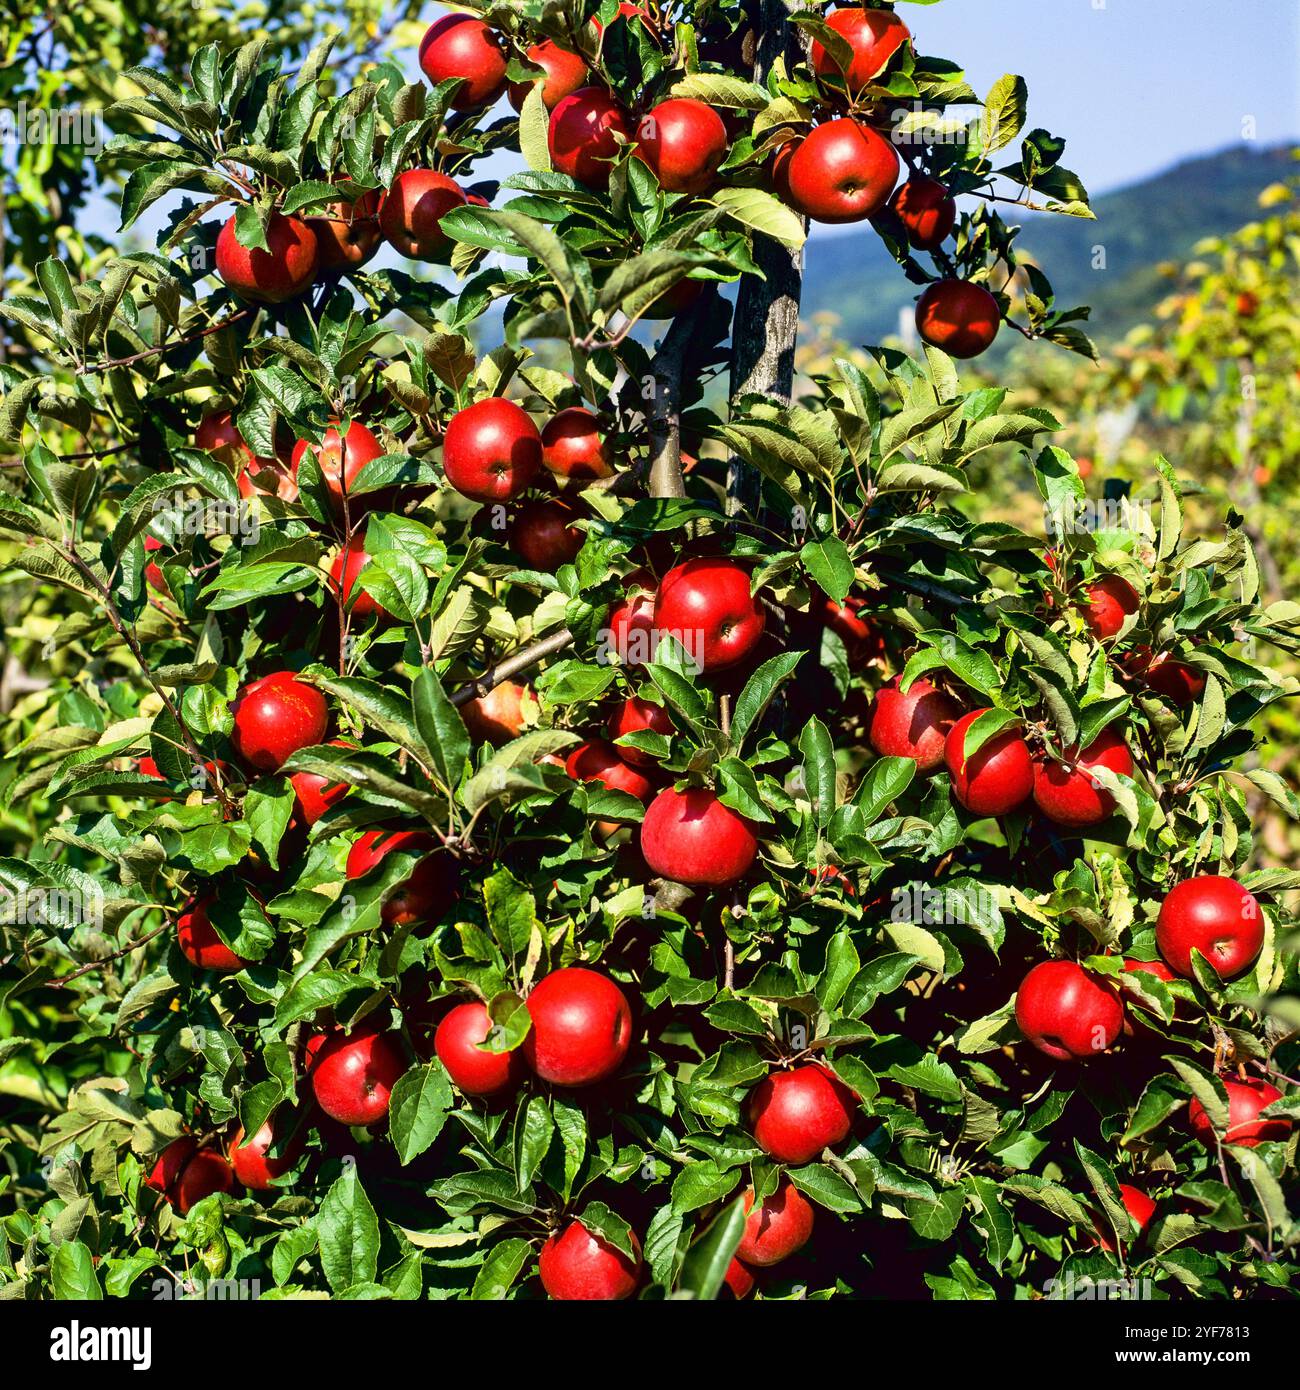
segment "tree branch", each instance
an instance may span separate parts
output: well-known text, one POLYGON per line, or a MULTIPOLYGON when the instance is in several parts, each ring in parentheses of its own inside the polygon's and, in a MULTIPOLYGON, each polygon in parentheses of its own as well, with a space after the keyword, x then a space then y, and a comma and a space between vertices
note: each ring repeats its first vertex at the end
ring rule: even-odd
POLYGON ((546 658, 567 648, 573 642, 573 634, 567 627, 523 649, 493 666, 476 680, 458 689, 450 698, 453 705, 459 707, 474 699, 482 697, 505 680, 530 668, 546 658))
POLYGON ((650 426, 651 460, 648 493, 653 498, 678 499, 686 497, 681 458, 681 398, 685 369, 697 328, 704 314, 715 303, 716 291, 711 287, 688 310, 677 317, 661 343, 653 361, 654 387, 650 426))

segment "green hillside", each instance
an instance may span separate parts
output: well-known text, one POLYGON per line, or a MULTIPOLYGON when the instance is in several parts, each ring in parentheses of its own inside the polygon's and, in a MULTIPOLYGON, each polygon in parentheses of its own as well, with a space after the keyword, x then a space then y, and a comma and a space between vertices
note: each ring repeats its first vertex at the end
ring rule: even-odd
MULTIPOLYGON (((1169 284, 1157 273, 1160 262, 1183 259, 1201 237, 1232 231, 1254 216, 1256 195, 1267 185, 1296 172, 1289 145, 1259 152, 1243 146, 1187 162, 1145 181, 1095 199, 1096 222, 1038 215, 1027 219, 1021 243, 1049 270, 1062 304, 1092 304, 1091 334, 1101 340, 1117 338, 1148 315, 1169 284), (1104 247, 1105 269, 1094 269, 1095 247, 1104 247)), ((838 314, 842 322, 841 335, 853 343, 875 343, 897 330, 900 312, 914 301, 916 290, 904 280, 872 231, 868 229, 818 240, 808 263, 804 293, 804 317, 823 310, 838 314)))

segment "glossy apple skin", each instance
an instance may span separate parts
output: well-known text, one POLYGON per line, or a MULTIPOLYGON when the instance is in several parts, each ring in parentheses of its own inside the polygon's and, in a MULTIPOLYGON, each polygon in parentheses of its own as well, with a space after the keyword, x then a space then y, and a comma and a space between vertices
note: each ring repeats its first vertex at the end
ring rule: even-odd
POLYGON ((460 711, 467 730, 474 742, 489 742, 499 746, 522 734, 527 723, 525 709, 530 704, 536 705, 531 689, 511 681, 503 681, 484 696, 478 697, 462 706, 460 711))
POLYGON ((492 30, 481 20, 465 14, 448 14, 435 21, 426 32, 419 47, 419 64, 429 82, 434 86, 453 78, 466 79, 452 98, 452 108, 459 111, 476 110, 493 104, 506 90, 507 55, 492 30))
POLYGON ((757 854, 758 843, 750 822, 721 803, 714 791, 695 787, 681 792, 669 787, 659 792, 646 812, 640 830, 640 849, 646 864, 654 875, 694 887, 726 887, 740 881, 751 867, 757 854))
POLYGON ((544 1244, 539 1255, 538 1266, 543 1287, 551 1299, 561 1301, 615 1301, 630 1298, 636 1290, 641 1268, 640 1244, 633 1232, 631 1239, 636 1258, 632 1260, 575 1220, 562 1231, 552 1235, 544 1244))
POLYGON ((377 217, 384 195, 381 189, 362 190, 351 185, 357 196, 350 201, 344 200, 328 205, 325 213, 307 218, 306 223, 316 236, 319 256, 319 269, 324 272, 341 273, 361 267, 374 257, 383 238, 377 217))
POLYGON ((329 724, 329 713, 324 695, 316 688, 298 679, 294 672, 282 671, 258 679, 245 686, 230 707, 234 722, 231 740, 238 754, 247 765, 261 771, 276 772, 296 750, 325 742, 329 724))
POLYGON ((811 1237, 814 1221, 814 1208, 790 1181, 783 1179, 777 1191, 755 1209, 753 1191, 746 1194, 745 1207, 748 1213, 744 1233, 734 1257, 749 1266, 768 1267, 778 1264, 802 1248, 811 1237))
POLYGON ((919 773, 930 773, 943 764, 947 731, 960 717, 961 711, 956 702, 923 678, 918 678, 905 693, 900 690, 901 677, 896 677, 876 692, 868 714, 867 735, 872 748, 879 756, 907 757, 915 761, 919 773))
POLYGON ((1103 642, 1119 634, 1127 617, 1138 610, 1140 603, 1139 595, 1130 583, 1117 575, 1104 575, 1085 590, 1085 602, 1079 605, 1086 625, 1099 642, 1103 642))
POLYGON ((393 617, 372 595, 358 585, 358 577, 363 569, 370 563, 371 556, 355 538, 337 554, 331 565, 330 574, 334 593, 342 593, 345 606, 352 619, 363 620, 378 616, 383 622, 392 621, 393 617))
POLYGON ((303 439, 297 441, 292 452, 290 466, 295 481, 302 459, 310 449, 315 458, 323 479, 331 505, 336 515, 343 515, 346 493, 348 516, 355 521, 373 507, 380 507, 386 499, 386 494, 378 492, 354 495, 353 489, 359 476, 367 465, 384 454, 384 449, 378 438, 361 421, 353 420, 344 435, 339 434, 339 421, 333 422, 326 430, 319 445, 303 439))
POLYGON ((519 404, 494 396, 457 411, 447 426, 444 442, 444 468, 449 484, 467 498, 484 502, 503 502, 515 499, 534 481, 542 467, 542 441, 536 426, 519 404))
POLYGON ((584 408, 574 407, 558 412, 541 431, 542 461, 545 468, 559 477, 585 481, 612 476, 614 470, 607 456, 596 416, 584 408))
POLYGON ((1114 989, 1069 960, 1051 960, 1035 965, 1023 979, 1016 996, 1015 1017, 1023 1036, 1040 1050, 1057 1061, 1085 1060, 1111 1046, 1120 1033, 1124 1022, 1123 1007, 1114 989))
POLYGON ((815 1064, 770 1074, 751 1093, 747 1102, 747 1115, 751 1131, 761 1148, 778 1161, 796 1164, 808 1163, 849 1136, 856 1110, 856 1096, 828 1068, 815 1064))
MULTIPOLYGON (((146 564, 144 573, 147 584, 157 592, 166 596, 170 592, 165 577, 156 562, 151 561, 146 564)), ((164 548, 162 542, 155 537, 147 535, 142 539, 146 555, 159 552, 164 548)))
POLYGON ((957 215, 956 203, 945 185, 927 177, 914 175, 897 189, 890 200, 890 205, 904 227, 909 243, 914 249, 932 251, 942 245, 954 228, 957 215))
POLYGON ((315 1099, 324 1113, 339 1123, 350 1126, 367 1126, 377 1123, 387 1115, 392 1088, 408 1067, 408 1061, 399 1037, 395 1034, 367 1030, 346 1034, 340 1030, 327 1036, 314 1053, 310 1075, 315 1099))
POLYGON ((241 298, 264 303, 279 304, 297 297, 313 283, 318 265, 318 246, 314 233, 301 219, 272 213, 265 230, 266 250, 245 248, 236 238, 234 215, 223 225, 216 242, 216 274, 229 289, 241 298))
POLYGON ((1003 730, 988 741, 968 760, 964 753, 965 732, 984 710, 975 710, 961 717, 950 730, 945 741, 945 761, 951 776, 953 793, 961 804, 974 814, 986 817, 1000 816, 1015 810, 1029 798, 1033 789, 1033 765, 1028 745, 1014 728, 1003 730))
POLYGON ((743 1300, 753 1292, 755 1285, 754 1275, 740 1260, 733 1257, 724 1276, 724 1286, 736 1300, 743 1300))
POLYGON ((214 899, 210 896, 200 899, 192 899, 180 916, 177 925, 177 941, 183 953, 193 966, 200 969, 209 969, 221 972, 234 972, 244 968, 251 963, 240 957, 223 942, 210 921, 207 910, 214 899))
POLYGON ((549 149, 554 169, 592 188, 603 189, 608 187, 612 167, 610 161, 616 157, 621 147, 616 135, 631 139, 632 130, 628 114, 616 99, 602 88, 584 87, 561 99, 552 111, 548 133, 549 149))
POLYGON ((395 179, 384 197, 379 210, 378 225, 384 239, 401 254, 411 259, 433 263, 444 258, 452 243, 451 236, 441 228, 441 218, 455 208, 467 204, 466 196, 458 183, 442 173, 427 169, 405 171, 395 179))
POLYGON ((625 792, 643 802, 648 802, 654 791, 654 785, 639 771, 625 762, 613 745, 600 738, 591 738, 575 746, 566 758, 565 767, 570 777, 577 781, 599 783, 608 789, 625 792))
POLYGON ((654 614, 656 596, 654 579, 645 571, 640 571, 626 578, 627 596, 609 610, 605 623, 604 638, 610 654, 616 654, 623 665, 631 667, 641 666, 652 658, 656 641, 654 614))
POLYGON ((570 967, 547 974, 533 989, 525 1002, 533 1025, 521 1048, 527 1063, 542 1080, 561 1087, 584 1087, 611 1077, 623 1063, 632 1041, 632 1017, 630 1005, 621 988, 606 976, 581 967, 570 967))
POLYGON ((517 1051, 495 1053, 480 1049, 478 1045, 486 1040, 492 1030, 492 1023, 485 1005, 478 1000, 457 1005, 439 1022, 434 1039, 435 1052, 456 1087, 467 1095, 485 1097, 516 1089, 524 1073, 522 1055, 517 1051))
POLYGON ((185 1136, 174 1141, 162 1152, 144 1185, 161 1193, 179 1215, 184 1216, 200 1201, 211 1194, 231 1191, 234 1176, 229 1164, 220 1153, 212 1149, 199 1149, 197 1142, 192 1136, 185 1136))
POLYGON ((823 595, 813 603, 812 612, 843 641, 850 666, 856 670, 885 659, 886 649, 882 634, 870 616, 862 616, 866 601, 849 595, 841 606, 832 599, 823 595))
POLYGON ((1114 810, 1114 799, 1110 792, 1094 784, 1089 774, 1090 769, 1102 767, 1122 776, 1133 777, 1134 765, 1128 745, 1114 726, 1107 726, 1085 750, 1065 750, 1065 764, 1042 756, 1033 762, 1033 797, 1038 808, 1058 825, 1070 828, 1085 828, 1103 822, 1114 810))
POLYGON ((661 635, 675 635, 705 674, 720 671, 740 663, 756 648, 766 626, 763 609, 750 590, 749 571, 729 559, 692 559, 670 570, 660 582, 655 600, 654 625, 661 635))
MULTIPOLYGON (((542 88, 542 99, 547 111, 553 110, 559 101, 584 87, 589 82, 590 72, 585 61, 581 56, 563 48, 550 39, 530 46, 527 50, 528 61, 544 70, 546 75, 542 88)), ((510 102, 516 111, 522 111, 524 102, 533 85, 531 82, 510 83, 508 93, 510 102)))
POLYGON ((292 1127, 281 1147, 280 1157, 271 1157, 269 1151, 282 1137, 280 1116, 268 1119, 251 1139, 246 1139, 242 1127, 238 1129, 229 1146, 229 1160, 235 1176, 244 1187, 254 1190, 274 1190, 275 1180, 293 1170, 305 1147, 307 1127, 300 1122, 294 1125, 295 1117, 291 1114, 286 1117, 292 1127))
MULTIPOLYGON (((1274 1086, 1260 1079, 1242 1080, 1226 1076, 1220 1076, 1229 1096, 1229 1125, 1222 1142, 1240 1147, 1253 1148, 1266 1141, 1286 1141, 1293 1126, 1287 1116, 1259 1118, 1260 1112, 1281 1097, 1282 1093, 1274 1086)), ((1195 1138, 1212 1151, 1217 1148, 1214 1126, 1200 1101, 1193 1096, 1188 1108, 1188 1123, 1195 1138)))
POLYGON ((527 568, 552 574, 575 559, 586 539, 585 533, 573 526, 579 515, 573 508, 552 499, 525 502, 518 508, 510 530, 511 545, 527 568))
POLYGON ((410 830, 389 830, 381 828, 364 832, 352 846, 346 862, 345 873, 349 881, 359 879, 376 867, 392 852, 419 853, 425 856, 416 864, 409 877, 392 888, 381 910, 381 920, 386 927, 393 928, 437 922, 451 909, 459 894, 459 874, 455 861, 442 851, 434 837, 426 832, 410 830))
POLYGON ((728 149, 728 134, 724 122, 714 109, 702 101, 690 98, 671 98, 656 105, 641 119, 636 132, 637 154, 655 174, 662 188, 667 192, 699 195, 711 188, 728 149))
POLYGON ((843 224, 865 220, 875 215, 887 203, 899 176, 899 159, 894 147, 875 130, 845 117, 815 127, 800 143, 782 173, 795 209, 816 222, 843 224))
POLYGON ((1187 979, 1194 979, 1191 950, 1198 949, 1221 979, 1231 979, 1247 971, 1259 956, 1265 937, 1264 919, 1257 899, 1235 879, 1217 875, 1201 875, 1176 884, 1164 900, 1156 923, 1156 941, 1162 957, 1175 972, 1187 979))
POLYGON ((1206 684, 1205 676, 1202 671, 1172 657, 1167 653, 1160 653, 1139 671, 1150 689, 1164 696, 1180 708, 1185 708, 1196 702, 1203 695, 1206 684))
MULTIPOLYGON (((1130 1184, 1119 1183, 1119 1189, 1124 1208, 1137 1226, 1136 1233, 1130 1237, 1130 1232, 1123 1232, 1123 1243, 1128 1244, 1131 1239, 1139 1239, 1149 1225, 1157 1210, 1157 1204, 1150 1196, 1130 1184)), ((1099 1246, 1105 1252, 1114 1253, 1116 1249, 1114 1235, 1109 1222, 1104 1216, 1098 1215, 1094 1222, 1099 1246)))
POLYGON ((232 472, 239 473, 255 456, 234 424, 232 413, 227 410, 205 413, 195 431, 194 447, 212 454, 229 467, 232 472))
MULTIPOLYGON (((350 787, 346 782, 330 782, 324 777, 313 773, 299 772, 291 775, 288 780, 294 792, 296 813, 309 828, 320 820, 329 809, 343 799, 350 787)), ((330 746, 347 748, 355 746, 344 739, 332 739, 330 746)))
POLYGON ((848 42, 853 52, 853 58, 847 73, 842 74, 839 68, 820 42, 814 41, 811 52, 811 61, 817 76, 844 80, 849 91, 855 93, 877 76, 891 57, 911 37, 908 28, 896 15, 888 11, 845 8, 837 10, 827 17, 827 24, 848 42))
POLYGON ((989 348, 998 334, 1001 318, 998 303, 994 296, 982 286, 965 281, 950 279, 931 284, 922 295, 916 308, 916 323, 921 339, 952 357, 965 360, 978 356, 989 348))
MULTIPOLYGON (((632 696, 625 699, 611 715, 607 725, 609 738, 615 741, 627 734, 645 731, 671 736, 675 731, 671 718, 664 706, 636 696, 632 696)), ((635 767, 654 768, 658 761, 650 754, 629 746, 616 745, 618 756, 635 767)))

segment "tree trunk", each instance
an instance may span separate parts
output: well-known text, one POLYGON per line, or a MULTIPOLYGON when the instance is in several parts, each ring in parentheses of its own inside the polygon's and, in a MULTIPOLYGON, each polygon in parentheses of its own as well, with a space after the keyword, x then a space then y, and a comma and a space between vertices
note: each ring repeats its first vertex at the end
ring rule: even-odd
MULTIPOLYGON (((754 259, 767 279, 747 275, 741 282, 734 321, 731 366, 731 400, 747 393, 762 394, 788 405, 794 383, 794 357, 799 318, 804 259, 803 249, 793 250, 767 237, 755 237, 754 259)), ((762 84, 777 61, 784 57, 787 69, 792 69, 808 49, 802 30, 789 23, 789 13, 804 6, 783 0, 754 0, 756 44, 754 76, 762 84)), ((755 514, 760 496, 759 474, 752 468, 733 456, 728 471, 728 511, 733 515, 755 514)))

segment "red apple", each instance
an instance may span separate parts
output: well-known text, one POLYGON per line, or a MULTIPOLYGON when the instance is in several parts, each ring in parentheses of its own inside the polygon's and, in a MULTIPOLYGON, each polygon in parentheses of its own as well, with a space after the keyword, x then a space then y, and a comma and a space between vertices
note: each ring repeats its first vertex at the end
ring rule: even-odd
POLYGON ((911 246, 919 250, 933 251, 943 244, 954 228, 957 215, 956 202, 945 185, 934 179, 919 175, 914 175, 896 190, 889 204, 901 221, 911 246))
POLYGON ((586 540, 585 533, 572 524, 579 519, 579 513, 565 503, 547 499, 523 503, 516 512, 510 531, 510 543, 521 558, 526 568, 552 574, 574 560, 586 540))
POLYGON ((812 66, 819 77, 843 78, 850 93, 855 93, 877 76, 892 56, 911 36, 904 22, 892 11, 875 9, 847 8, 837 10, 827 18, 827 24, 849 43, 853 53, 852 62, 844 75, 819 40, 814 40, 811 52, 812 66))
POLYGON ((328 205, 324 213, 307 218, 307 224, 317 238, 320 271, 341 273, 363 266, 374 256, 382 239, 378 216, 384 195, 380 189, 363 190, 349 180, 339 180, 335 183, 354 192, 355 196, 328 205))
POLYGON ((523 1073, 522 1058, 518 1051, 494 1052, 484 1050, 477 1045, 487 1040, 493 1026, 486 1007, 481 1001, 458 1004, 439 1023, 433 1040, 436 1054, 456 1087, 466 1095, 487 1096, 518 1088, 523 1073))
MULTIPOLYGON (((288 777, 295 796, 296 813, 308 827, 312 826, 323 817, 326 811, 343 799, 349 789, 349 784, 342 782, 332 782, 317 773, 297 772, 288 777)), ((347 740, 333 739, 329 743, 335 747, 354 747, 347 740)))
POLYGON ((464 80, 451 99, 452 109, 463 111, 479 109, 493 104, 506 90, 507 54, 493 31, 480 19, 464 14, 447 14, 435 21, 426 32, 419 47, 419 64, 430 83, 436 86, 444 81, 457 78, 464 80))
POLYGON ((383 198, 378 215, 381 234, 399 253, 411 259, 432 262, 442 259, 453 242, 450 235, 442 229, 441 220, 452 209, 467 204, 466 196, 458 183, 442 173, 428 169, 414 169, 398 175, 383 198))
POLYGON ((315 234, 302 220, 272 213, 265 229, 266 249, 250 249, 239 243, 235 231, 236 218, 232 215, 222 228, 216 243, 216 274, 229 289, 243 299, 278 304, 297 297, 313 283, 318 263, 318 248, 315 234))
POLYGON ((215 900, 212 895, 201 898, 192 898, 178 919, 177 928, 178 944, 190 963, 197 968, 228 972, 240 971, 251 963, 234 953, 218 935, 208 916, 208 909, 215 900))
POLYGON ((729 668, 744 660, 756 646, 766 626, 763 609, 751 592, 749 572, 742 566, 725 558, 693 559, 670 570, 660 582, 655 601, 654 625, 661 636, 676 636, 702 672, 710 673, 729 668))
POLYGON ((840 118, 814 128, 799 144, 783 173, 795 209, 813 220, 833 224, 857 222, 873 217, 886 203, 895 186, 899 171, 899 158, 893 146, 875 130, 848 118, 840 118))
POLYGON ((1022 1034, 1037 1048, 1057 1061, 1086 1059, 1111 1046, 1121 1032, 1124 1020, 1123 1007, 1113 987, 1082 969, 1076 962, 1054 959, 1035 965, 1023 979, 1016 998, 1015 1017, 1022 1034))
POLYGON ((329 1034, 314 1053, 310 1076, 315 1099, 327 1116, 346 1126, 367 1126, 377 1123, 387 1115, 392 1088, 408 1067, 408 1060, 398 1035, 370 1029, 364 1029, 348 1034, 338 1029, 329 1034))
POLYGON ((547 423, 541 434, 543 465, 561 478, 586 481, 612 476, 614 470, 607 456, 596 416, 584 408, 574 407, 560 412, 547 423))
MULTIPOLYGON (((145 567, 144 573, 147 584, 157 592, 166 595, 170 592, 166 579, 157 563, 150 560, 145 567)), ((146 554, 157 553, 163 549, 163 543, 155 537, 146 535, 143 540, 143 544, 146 554)))
POLYGON ((345 867, 346 878, 350 881, 362 878, 382 862, 392 852, 418 853, 424 855, 407 878, 390 889, 380 914, 383 925, 392 928, 436 922, 449 911, 459 895, 459 872, 455 862, 428 832, 413 830, 392 830, 381 828, 364 832, 350 848, 345 867))
POLYGON ((179 1215, 184 1216, 202 1199, 214 1193, 229 1192, 233 1184, 233 1172, 223 1156, 214 1149, 199 1149, 196 1139, 185 1136, 170 1143, 159 1157, 144 1185, 161 1193, 179 1215))
POLYGON ((755 1209, 753 1192, 746 1193, 745 1208, 748 1213, 744 1233, 735 1254, 737 1259, 750 1266, 768 1267, 779 1263, 802 1248, 810 1239, 814 1222, 814 1209, 802 1193, 788 1180, 782 1179, 777 1191, 755 1209))
POLYGON ((551 1299, 565 1301, 610 1301, 627 1299, 635 1292, 641 1269, 640 1245, 633 1233, 632 1240, 635 1259, 630 1258, 575 1220, 546 1240, 539 1255, 538 1264, 541 1283, 551 1299))
MULTIPOLYGON (((1140 1238, 1149 1225, 1157 1210, 1157 1203, 1148 1195, 1130 1184, 1118 1183, 1123 1206, 1137 1227, 1135 1235, 1127 1231, 1122 1233, 1122 1240, 1126 1245, 1132 1238, 1140 1238)), ((1098 1214, 1094 1221, 1098 1246, 1108 1253, 1114 1253, 1116 1249, 1113 1231, 1108 1220, 1098 1214)))
MULTIPOLYGON (((704 282, 687 277, 680 280, 659 296, 642 313, 643 318, 649 320, 662 320, 675 318, 693 306, 704 291, 704 282)), ((690 456, 684 455, 683 471, 688 472, 687 462, 690 456)))
POLYGON ((797 1164, 809 1163, 826 1149, 840 1143, 849 1135, 856 1110, 856 1096, 826 1066, 812 1064, 769 1075, 751 1092, 746 1109, 749 1126, 759 1146, 778 1161, 797 1164))
POLYGON ((724 1285, 731 1293, 736 1300, 742 1300, 751 1294, 755 1286, 755 1280, 751 1271, 739 1260, 733 1257, 724 1276, 724 1285))
POLYGON ((1090 827, 1104 821, 1114 810, 1114 797, 1089 776, 1090 769, 1103 766, 1118 775, 1133 777, 1134 765, 1127 743, 1113 726, 1107 726, 1081 754, 1077 748, 1065 750, 1063 763, 1042 755, 1033 761, 1033 797, 1038 808, 1058 825, 1074 828, 1090 827))
POLYGON ((656 596, 653 577, 645 571, 638 571, 625 581, 629 591, 628 597, 613 606, 607 615, 604 636, 606 655, 616 655, 622 664, 631 667, 644 665, 653 658, 656 641, 654 614, 656 596))
POLYGON ((643 802, 648 802, 654 790, 653 784, 640 772, 623 760, 614 746, 599 738, 591 738, 575 746, 567 756, 565 766, 569 776, 577 781, 596 782, 609 789, 624 792, 643 802))
POLYGON ((690 98, 671 98, 657 104, 641 119, 636 132, 637 154, 655 174, 661 186, 670 193, 703 194, 712 184, 728 150, 728 134, 724 122, 714 109, 702 101, 690 98))
POLYGON ((1132 585, 1118 575, 1107 574, 1088 586, 1085 592, 1086 601, 1080 607, 1085 623, 1098 641, 1105 641, 1119 634, 1127 617, 1137 612, 1141 600, 1132 585))
POLYGON ((444 441, 444 468, 449 484, 464 496, 482 502, 511 501, 531 484, 541 468, 542 446, 540 434, 528 414, 513 401, 492 396, 458 411, 448 423, 444 441))
MULTIPOLYGON (((675 730, 670 716, 664 706, 636 696, 631 696, 615 709, 607 724, 607 731, 611 740, 617 740, 628 734, 645 731, 671 736, 675 730)), ((648 753, 626 745, 617 744, 616 752, 624 761, 635 766, 649 768, 656 766, 658 760, 648 753)))
POLYGON ((293 671, 280 671, 258 679, 245 686, 230 707, 234 722, 231 739, 237 753, 249 767, 275 773, 296 750, 325 742, 329 722, 329 714, 324 695, 316 688, 298 679, 293 671))
POLYGON ((669 787, 659 792, 646 813, 640 829, 640 850, 647 866, 657 876, 694 887, 726 887, 740 881, 751 867, 757 854, 757 840, 751 823, 721 802, 715 792, 700 787, 679 791, 669 787))
POLYGON ((308 450, 312 452, 322 475, 331 506, 337 515, 343 515, 345 495, 349 517, 355 520, 386 500, 386 494, 377 492, 354 495, 353 490, 359 476, 367 465, 384 454, 384 449, 378 438, 360 421, 353 420, 344 435, 339 434, 340 421, 333 421, 325 432, 319 445, 303 439, 297 441, 292 452, 290 468, 296 482, 301 462, 308 450))
POLYGON ((943 764, 945 740, 949 728, 961 715, 960 707, 952 699, 923 678, 916 679, 905 694, 900 690, 901 677, 896 677, 875 693, 867 718, 867 738, 878 756, 909 757, 917 763, 918 772, 929 773, 943 764))
POLYGON ((1003 816, 1019 807, 1033 792, 1033 764, 1027 744, 1016 729, 1008 728, 994 735, 968 760, 964 752, 965 732, 985 710, 975 710, 961 717, 950 730, 945 741, 945 760, 951 776, 953 793, 961 804, 974 814, 984 817, 1003 816))
POLYGON ((212 454, 235 474, 239 474, 254 457, 253 453, 234 424, 232 413, 228 410, 207 412, 202 418, 194 433, 194 447, 212 454))
POLYGON ((916 324, 921 337, 927 343, 958 359, 968 359, 980 355, 992 344, 1000 328, 1001 313, 997 300, 987 289, 972 282, 950 279, 931 284, 922 295, 916 308, 916 324))
POLYGON ((1166 652, 1157 655, 1144 664, 1139 663, 1134 669, 1143 678, 1150 689, 1165 697, 1181 709, 1198 701, 1205 691, 1206 679, 1202 671, 1172 657, 1166 652))
POLYGON ((275 1181, 293 1169, 305 1148, 306 1126, 300 1119, 295 1122, 293 1115, 282 1112, 266 1121, 251 1139, 246 1140, 242 1126, 238 1129, 229 1146, 229 1158, 235 1176, 245 1187, 255 1190, 274 1190, 275 1181), (279 1148, 279 1157, 273 1157, 269 1151, 274 1147, 279 1148))
POLYGON ((632 1018, 630 1006, 621 988, 606 976, 578 966, 553 971, 534 986, 526 1001, 532 1027, 521 1048, 528 1063, 540 1079, 562 1087, 581 1087, 597 1083, 616 1073, 626 1056, 632 1039, 632 1018))
MULTIPOLYGON (((1285 1141, 1289 1136, 1293 1124, 1288 1116, 1259 1118, 1261 1111, 1283 1096, 1277 1088, 1261 1079, 1240 1080, 1229 1076, 1220 1076, 1229 1098, 1229 1124, 1222 1142, 1240 1147, 1253 1148, 1266 1141, 1285 1141)), ((1193 1134, 1208 1150, 1217 1148, 1215 1127, 1199 1099, 1193 1097, 1188 1108, 1188 1121, 1193 1134)))
POLYGON ((472 739, 478 742, 490 742, 497 746, 506 743, 522 734, 529 721, 529 712, 536 709, 536 698, 530 688, 511 681, 502 681, 485 695, 471 700, 461 707, 462 719, 472 739))
MULTIPOLYGON (((529 46, 526 57, 530 63, 543 69, 546 75, 542 89, 542 98, 547 110, 553 110, 561 100, 584 87, 591 77, 585 59, 550 40, 546 40, 529 46)), ((534 82, 517 82, 509 85, 509 100, 516 111, 521 111, 534 82)))
POLYGON ((1231 979, 1247 971, 1259 956, 1266 935, 1262 911, 1254 895, 1233 878, 1215 875, 1200 875, 1177 884, 1166 897, 1157 918, 1156 941, 1162 956, 1172 969, 1187 979, 1194 979, 1191 950, 1199 950, 1213 970, 1223 979, 1231 979))
POLYGON ((864 599, 849 596, 841 606, 827 596, 814 597, 812 612, 827 627, 836 633, 844 643, 849 663, 853 669, 859 669, 874 662, 883 662, 886 654, 884 639, 879 629, 870 617, 861 616, 861 610, 867 605, 864 599))
POLYGON ((370 563, 371 557, 360 542, 354 539, 338 553, 331 565, 330 574, 334 593, 342 593, 345 607, 354 620, 362 620, 378 616, 383 621, 393 621, 393 616, 377 600, 358 584, 358 577, 363 569, 370 563))
POLYGON ((584 87, 562 98, 552 111, 548 135, 550 155, 555 170, 593 188, 603 189, 608 186, 613 161, 621 148, 618 135, 630 140, 632 133, 627 112, 611 94, 599 87, 584 87))

